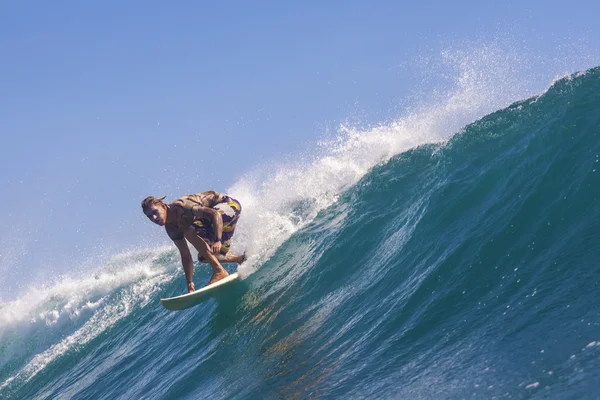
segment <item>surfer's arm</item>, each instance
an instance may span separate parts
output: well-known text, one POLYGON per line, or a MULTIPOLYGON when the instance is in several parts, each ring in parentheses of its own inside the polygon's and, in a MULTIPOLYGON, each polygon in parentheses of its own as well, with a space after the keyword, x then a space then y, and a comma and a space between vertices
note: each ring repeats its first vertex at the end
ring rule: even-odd
POLYGON ((211 208, 205 207, 201 207, 197 206, 192 208, 193 215, 198 218, 212 221, 213 226, 216 237, 212 238, 214 243, 215 243, 222 238, 223 226, 223 222, 221 214, 216 210, 211 208))
POLYGON ((178 240, 174 240, 174 242, 179 251, 188 286, 188 291, 194 291, 193 278, 193 274, 194 270, 193 259, 186 241, 184 238, 178 240), (191 290, 189 289, 191 285, 191 290))

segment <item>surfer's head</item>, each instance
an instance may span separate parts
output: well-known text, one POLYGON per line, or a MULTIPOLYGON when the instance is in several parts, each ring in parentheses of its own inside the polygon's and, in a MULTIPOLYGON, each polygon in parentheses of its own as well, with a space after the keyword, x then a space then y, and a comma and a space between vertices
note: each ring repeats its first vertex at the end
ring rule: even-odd
POLYGON ((149 196, 142 201, 142 208, 145 215, 153 222, 161 226, 165 225, 167 217, 167 207, 163 200, 167 197, 158 198, 153 196, 149 196))

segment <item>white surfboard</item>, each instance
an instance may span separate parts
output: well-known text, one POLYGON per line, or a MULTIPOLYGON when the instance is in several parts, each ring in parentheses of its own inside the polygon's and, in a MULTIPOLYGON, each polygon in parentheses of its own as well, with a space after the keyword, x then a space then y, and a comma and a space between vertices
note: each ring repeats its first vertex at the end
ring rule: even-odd
POLYGON ((182 295, 176 297, 160 299, 161 304, 167 309, 172 311, 185 309, 198 304, 214 296, 218 291, 232 282, 236 281, 239 277, 238 273, 233 273, 227 277, 212 284, 204 287, 193 292, 182 295))

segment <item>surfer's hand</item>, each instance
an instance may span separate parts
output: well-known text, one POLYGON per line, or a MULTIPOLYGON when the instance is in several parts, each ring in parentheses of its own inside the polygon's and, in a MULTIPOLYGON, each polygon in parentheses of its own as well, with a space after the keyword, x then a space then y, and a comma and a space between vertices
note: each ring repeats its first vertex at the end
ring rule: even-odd
POLYGON ((212 246, 212 251, 215 256, 216 256, 221 253, 220 252, 222 247, 222 245, 220 241, 216 241, 212 246))
POLYGON ((188 293, 194 292, 195 290, 194 284, 193 282, 189 282, 188 285, 188 293))

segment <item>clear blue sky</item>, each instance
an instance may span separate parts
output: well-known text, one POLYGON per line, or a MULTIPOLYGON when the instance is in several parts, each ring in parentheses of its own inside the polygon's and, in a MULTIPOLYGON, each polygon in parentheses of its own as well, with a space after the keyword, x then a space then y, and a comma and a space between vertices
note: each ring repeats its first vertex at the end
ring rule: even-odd
MULTIPOLYGON (((3 222, 0 234, 0 288, 10 284, 11 290, 0 293, 0 301, 33 282, 86 265, 143 242, 167 244, 162 232, 144 219, 138 203, 148 194, 176 196, 207 189, 224 190, 247 171, 262 163, 279 160, 308 151, 319 138, 343 121, 371 126, 394 118, 410 90, 426 91, 428 82, 416 81, 418 74, 406 66, 418 58, 467 41, 483 43, 503 37, 549 59, 570 58, 570 45, 580 48, 593 59, 600 54, 599 3, 594 1, 568 3, 555 1, 500 2, 496 1, 412 2, 408 5, 398 1, 328 2, 205 2, 111 1, 95 2, 7 2, 0 4, 0 190, 0 216, 3 222)), ((545 69, 542 74, 562 73, 545 69)))

